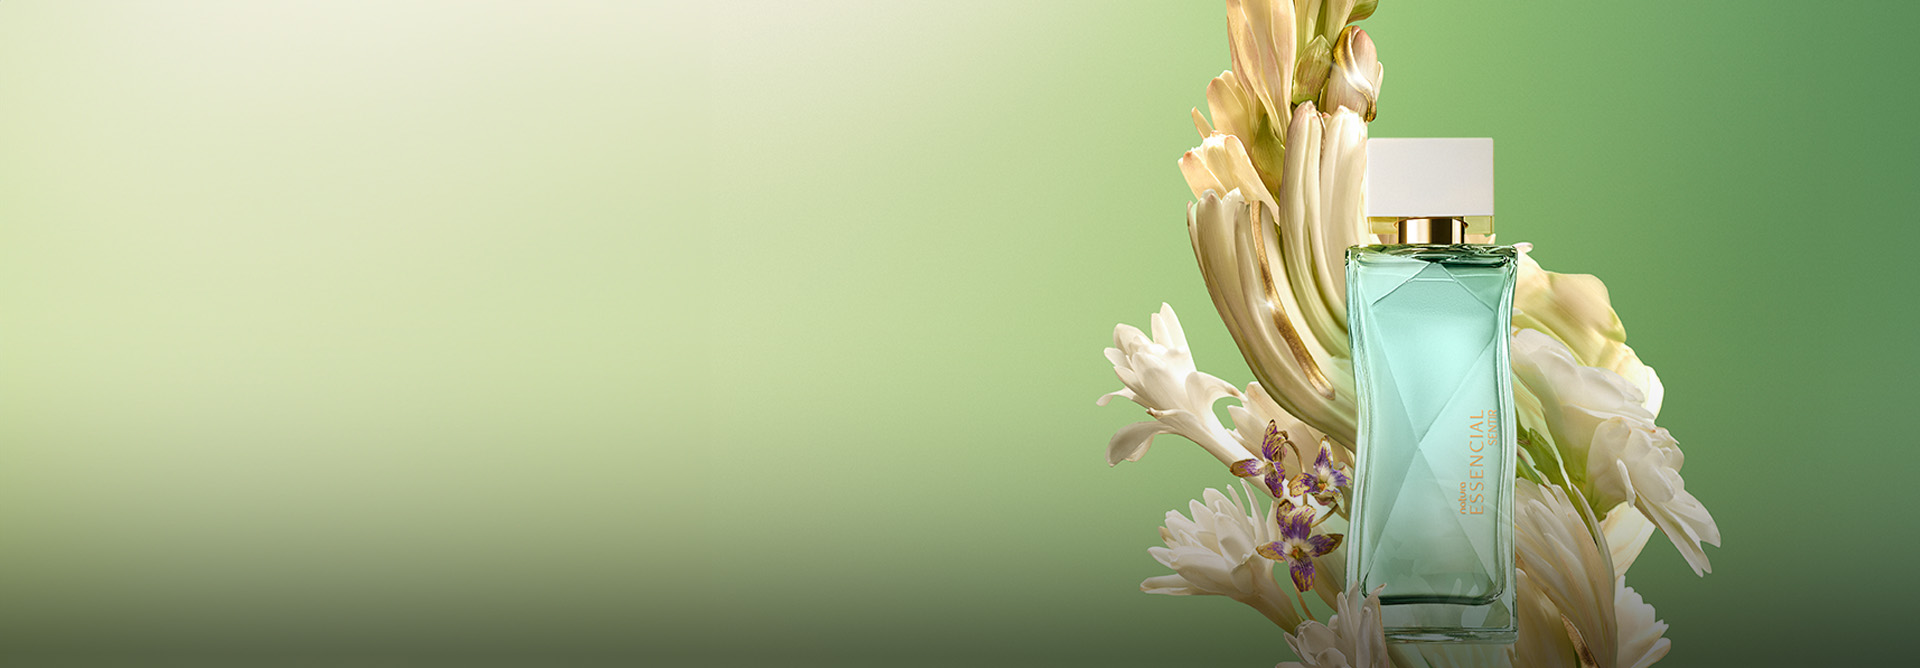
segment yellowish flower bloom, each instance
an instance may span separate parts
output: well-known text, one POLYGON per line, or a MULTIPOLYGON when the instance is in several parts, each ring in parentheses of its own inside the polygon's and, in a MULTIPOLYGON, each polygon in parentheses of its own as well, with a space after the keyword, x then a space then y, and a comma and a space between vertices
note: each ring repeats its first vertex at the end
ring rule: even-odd
POLYGON ((1280 182, 1291 184, 1273 201, 1242 184, 1223 193, 1214 187, 1228 187, 1219 174, 1240 174, 1232 166, 1215 168, 1213 164, 1240 164, 1226 138, 1192 153, 1189 181, 1199 200, 1189 207, 1189 232, 1216 307, 1260 381, 1285 412, 1302 419, 1350 451, 1355 438, 1357 406, 1353 391, 1345 317, 1344 252, 1369 236, 1359 199, 1365 171, 1365 122, 1349 109, 1322 116, 1309 102, 1298 107, 1286 134, 1288 150, 1280 182))
POLYGON ((1633 349, 1625 344, 1625 328, 1611 306, 1608 290, 1601 280, 1593 275, 1556 273, 1544 270, 1530 255, 1531 244, 1519 244, 1522 252, 1516 283, 1512 323, 1514 327, 1536 330, 1549 335, 1565 344, 1581 364, 1611 370, 1629 381, 1643 393, 1643 404, 1656 417, 1660 411, 1665 390, 1653 369, 1643 364, 1633 349))
POLYGON ((1640 390, 1612 370, 1580 365, 1567 345, 1538 331, 1524 328, 1513 336, 1510 345, 1514 374, 1530 395, 1538 400, 1540 416, 1555 446, 1598 511, 1628 501, 1664 532, 1698 575, 1712 570, 1701 543, 1719 545, 1720 538, 1716 523, 1698 499, 1686 490, 1679 470, 1685 459, 1670 432, 1654 424, 1654 415, 1640 390))

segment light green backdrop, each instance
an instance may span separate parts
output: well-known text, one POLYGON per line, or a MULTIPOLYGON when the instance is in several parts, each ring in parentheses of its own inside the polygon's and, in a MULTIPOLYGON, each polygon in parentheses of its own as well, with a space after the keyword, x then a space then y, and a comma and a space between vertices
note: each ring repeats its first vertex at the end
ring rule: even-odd
MULTIPOLYGON (((1211 2, 277 2, 68 2, 0 1, 0 654, 14 663, 306 662, 318 665, 409 665, 408 661, 788 665, 1270 665, 1288 655, 1277 629, 1236 603, 1140 595, 1161 514, 1227 478, 1200 450, 1168 437, 1141 463, 1105 467, 1106 436, 1140 414, 1092 400, 1117 385, 1100 353, 1115 322, 1141 323, 1164 300, 1179 308, 1202 368, 1241 384, 1250 379, 1200 284, 1182 224, 1187 192, 1173 161, 1197 140, 1186 114, 1226 63, 1223 10, 1211 2)), ((1604 277, 1637 348, 1669 388, 1662 420, 1688 452, 1687 485, 1714 512, 1727 542, 1702 580, 1657 538, 1630 578, 1669 624, 1673 666, 1816 665, 1835 655, 1862 665, 1895 662, 1911 624, 1914 446, 1916 281, 1904 259, 1915 167, 1913 8, 1899 4, 1387 1, 1367 24, 1387 69, 1376 136, 1495 136, 1502 239, 1534 241, 1545 266, 1604 277)))

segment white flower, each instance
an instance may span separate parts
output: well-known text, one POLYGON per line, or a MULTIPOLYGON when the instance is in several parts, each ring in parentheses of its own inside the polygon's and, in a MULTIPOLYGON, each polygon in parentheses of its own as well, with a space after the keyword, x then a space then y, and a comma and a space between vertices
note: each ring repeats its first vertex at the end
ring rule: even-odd
POLYGON ((1204 145, 1183 162, 1199 200, 1189 206, 1189 230, 1202 273, 1221 316, 1260 383, 1285 412, 1309 424, 1349 450, 1355 441, 1357 413, 1346 324, 1344 252, 1367 237, 1367 226, 1359 204, 1365 168, 1365 122, 1348 109, 1322 116, 1305 102, 1295 112, 1288 128, 1281 189, 1273 199, 1243 183, 1224 193, 1216 191, 1244 172, 1228 140, 1218 140, 1218 149, 1204 145))
POLYGON ((1145 407, 1154 420, 1136 423, 1120 429, 1110 441, 1107 456, 1110 466, 1123 461, 1139 461, 1157 434, 1172 433, 1191 439, 1225 464, 1250 458, 1249 452, 1223 425, 1212 408, 1219 399, 1240 394, 1233 386, 1218 378, 1196 370, 1184 334, 1171 305, 1163 304, 1160 312, 1150 317, 1151 339, 1137 328, 1124 324, 1116 325, 1114 336, 1115 346, 1104 351, 1125 388, 1102 396, 1096 404, 1104 406, 1114 397, 1129 399, 1145 407))
POLYGON ((1581 274, 1562 274, 1543 270, 1530 256, 1531 244, 1517 244, 1522 250, 1516 283, 1512 323, 1515 327, 1539 330, 1566 344, 1580 364, 1612 370, 1641 390, 1645 407, 1657 417, 1664 395, 1664 388, 1654 370, 1642 363, 1633 349, 1625 344, 1624 326, 1611 306, 1607 288, 1596 276, 1581 274))
POLYGON ((1149 548, 1150 556, 1176 573, 1143 580, 1140 587, 1145 593, 1171 595, 1222 595, 1254 607, 1283 628, 1290 628, 1300 623, 1300 617, 1272 575, 1274 562, 1257 554, 1256 547, 1273 541, 1273 518, 1256 504, 1261 498, 1243 485, 1232 497, 1209 487, 1200 499, 1189 503, 1191 518, 1170 510, 1159 532, 1166 547, 1149 548))
POLYGON ((1299 624, 1294 633, 1286 634, 1286 640, 1302 661, 1281 663, 1275 668, 1391 668, 1392 664, 1384 638, 1378 593, 1362 598, 1358 590, 1349 590, 1338 597, 1334 603, 1335 613, 1325 625, 1312 620, 1299 624))
POLYGON ((1377 94, 1380 68, 1365 35, 1341 35, 1346 24, 1372 15, 1376 1, 1228 0, 1227 11, 1231 69, 1212 80, 1207 89, 1211 122, 1196 109, 1191 114, 1204 143, 1181 158, 1181 167, 1198 202, 1189 207, 1189 228, 1199 263, 1215 305, 1260 382, 1283 409, 1350 451, 1357 432, 1345 306, 1344 255, 1347 247, 1372 241, 1361 207, 1366 158, 1366 119, 1373 107, 1355 100, 1377 94), (1350 81, 1325 87, 1336 41, 1341 42, 1350 81), (1322 114, 1311 100, 1323 99, 1323 89, 1334 89, 1332 112, 1322 114))
POLYGON ((1615 615, 1611 557, 1601 553, 1575 505, 1559 487, 1518 480, 1515 494, 1516 605, 1519 613, 1520 636, 1511 651, 1513 665, 1529 667, 1580 666, 1573 661, 1577 647, 1585 647, 1599 666, 1614 667, 1618 637, 1615 615))
POLYGON ((1657 620, 1653 609, 1617 575, 1614 556, 1602 554, 1577 507, 1559 487, 1520 480, 1516 486, 1516 603, 1520 617, 1520 636, 1510 651, 1511 665, 1529 668, 1583 667, 1582 654, 1594 665, 1604 668, 1649 666, 1665 655, 1671 642, 1663 637, 1667 625, 1657 620))
POLYGON ((1654 424, 1654 416, 1640 390, 1613 371, 1577 364, 1572 352, 1559 341, 1532 329, 1521 329, 1513 336, 1510 347, 1514 372, 1532 396, 1539 400, 1541 413, 1555 445, 1572 468, 1584 464, 1584 470, 1572 473, 1583 477, 1595 508, 1610 508, 1628 501, 1664 532, 1698 575, 1712 570, 1701 543, 1719 545, 1718 527, 1702 504, 1686 490, 1679 472, 1684 458, 1670 432, 1654 424))

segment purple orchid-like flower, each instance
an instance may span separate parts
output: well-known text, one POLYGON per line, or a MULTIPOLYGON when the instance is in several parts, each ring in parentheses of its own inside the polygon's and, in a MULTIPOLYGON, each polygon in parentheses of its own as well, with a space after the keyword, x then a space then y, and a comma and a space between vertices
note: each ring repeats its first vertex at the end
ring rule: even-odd
POLYGON ((1279 540, 1255 547, 1258 554, 1271 560, 1288 564, 1292 580, 1298 591, 1305 592, 1312 588, 1314 573, 1313 559, 1328 554, 1339 546, 1343 538, 1343 534, 1316 534, 1313 529, 1315 512, 1307 507, 1282 507, 1279 518, 1279 540))
POLYGON ((1258 457, 1237 461, 1229 465, 1229 470, 1234 476, 1242 478, 1259 478, 1274 498, 1286 498, 1289 487, 1287 474, 1281 460, 1284 449, 1292 446, 1285 431, 1278 430, 1277 421, 1269 421, 1263 438, 1258 457))
POLYGON ((1311 469, 1292 479, 1289 485, 1290 494, 1298 496, 1304 495, 1313 497, 1323 505, 1332 506, 1338 502, 1340 490, 1346 488, 1351 484, 1344 464, 1336 466, 1333 461, 1331 444, 1329 440, 1323 437, 1320 441, 1319 453, 1311 469))

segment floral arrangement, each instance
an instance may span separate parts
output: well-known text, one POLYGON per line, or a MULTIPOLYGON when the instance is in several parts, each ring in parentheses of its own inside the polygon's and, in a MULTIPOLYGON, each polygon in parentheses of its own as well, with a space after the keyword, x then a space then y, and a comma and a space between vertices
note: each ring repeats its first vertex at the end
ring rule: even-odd
POLYGON ((1120 428, 1107 445, 1108 464, 1142 459, 1156 435, 1173 434, 1197 443, 1240 480, 1168 514, 1150 556, 1174 572, 1141 583, 1147 594, 1223 596, 1250 606, 1281 628, 1303 666, 1312 668, 1398 666, 1649 666, 1668 653, 1667 625, 1626 581, 1627 571, 1655 532, 1663 533, 1699 576, 1711 571, 1702 544, 1719 545, 1718 528, 1680 476, 1683 456, 1672 434, 1656 424, 1665 388, 1630 346, 1603 284, 1593 276, 1547 272, 1522 249, 1510 339, 1520 449, 1514 520, 1520 636, 1514 645, 1386 645, 1376 595, 1346 590, 1342 532, 1347 522, 1357 413, 1346 323, 1343 251, 1373 241, 1361 204, 1368 122, 1374 118, 1384 69, 1367 34, 1351 24, 1372 15, 1378 0, 1227 0, 1231 68, 1206 86, 1208 113, 1192 112, 1202 142, 1178 162, 1195 197, 1186 219, 1200 269, 1218 312, 1259 381, 1241 388, 1197 370, 1179 321, 1170 305, 1149 317, 1150 333, 1119 324, 1106 355, 1124 387, 1099 399, 1127 398, 1145 408, 1150 419, 1120 428), (1224 398, 1229 425, 1215 410, 1224 398))

